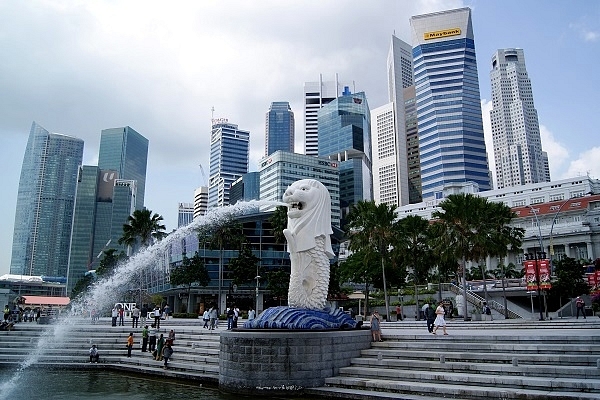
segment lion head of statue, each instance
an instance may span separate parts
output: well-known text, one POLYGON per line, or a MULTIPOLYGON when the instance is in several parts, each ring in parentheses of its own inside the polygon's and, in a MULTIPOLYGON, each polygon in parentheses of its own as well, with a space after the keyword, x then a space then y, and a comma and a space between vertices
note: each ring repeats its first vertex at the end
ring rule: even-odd
POLYGON ((297 251, 303 251, 315 247, 315 238, 322 235, 325 236, 326 242, 325 250, 331 258, 333 256, 333 252, 331 248, 330 236, 333 232, 331 226, 331 200, 329 192, 325 186, 319 181, 312 179, 303 179, 293 183, 288 187, 283 196, 283 200, 288 206, 288 228, 296 237, 297 245, 296 247, 297 251))

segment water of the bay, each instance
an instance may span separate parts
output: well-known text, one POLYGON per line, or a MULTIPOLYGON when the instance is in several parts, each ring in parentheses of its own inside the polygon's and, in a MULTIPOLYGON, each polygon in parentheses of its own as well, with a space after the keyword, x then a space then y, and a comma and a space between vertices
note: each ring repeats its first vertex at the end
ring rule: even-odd
MULTIPOLYGON (((215 388, 206 387, 197 383, 157 377, 102 370, 51 370, 32 368, 21 372, 21 375, 10 392, 10 396, 5 400, 68 400, 91 399, 117 400, 121 399, 134 400, 231 400, 244 398, 249 399, 259 399, 255 397, 247 397, 222 393, 215 388)), ((6 382, 14 376, 14 369, 0 369, 0 382, 6 382)), ((0 392, 0 399, 5 399, 0 392)), ((261 399, 268 398, 261 395, 261 399)))

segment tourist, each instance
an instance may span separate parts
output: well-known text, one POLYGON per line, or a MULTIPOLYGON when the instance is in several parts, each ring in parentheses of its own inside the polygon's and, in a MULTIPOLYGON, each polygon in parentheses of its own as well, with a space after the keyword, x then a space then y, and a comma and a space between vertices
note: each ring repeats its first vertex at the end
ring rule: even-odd
POLYGON ((35 318, 35 322, 39 322, 38 321, 41 316, 41 309, 39 308, 37 308, 36 316, 35 318))
POLYGON ((446 330, 446 323, 444 318, 445 312, 444 306, 443 305, 443 301, 440 301, 437 307, 435 312, 436 316, 436 318, 434 322, 435 327, 432 333, 433 334, 435 335, 437 330, 441 326, 443 329, 444 335, 448 335, 447 331, 446 330))
POLYGON ((163 335, 164 334, 160 334, 156 348, 155 352, 153 354, 155 360, 160 361, 162 360, 162 354, 165 342, 163 335))
POLYGON ((144 326, 146 325, 146 321, 148 314, 148 308, 146 304, 145 303, 142 307, 140 315, 141 319, 141 325, 144 326))
POLYGON ((436 314, 435 310, 429 304, 425 311, 425 316, 427 323, 427 328, 429 333, 433 332, 435 320, 437 315, 436 314))
POLYGON ((134 342, 133 333, 131 331, 127 339, 127 357, 130 358, 131 358, 131 354, 134 342))
POLYGON ((147 352, 148 341, 149 337, 149 330, 147 325, 146 324, 142 330, 142 352, 147 352))
POLYGON ((99 353, 96 345, 94 343, 91 348, 89 350, 89 363, 98 363, 99 357, 99 353))
POLYGON ((237 328, 237 324, 240 312, 239 308, 235 306, 233 308, 234 313, 233 318, 232 328, 237 328))
POLYGON ((168 305, 164 305, 166 306, 163 309, 163 318, 164 320, 168 320, 168 318, 170 311, 170 307, 168 305))
POLYGON ((378 342, 382 342, 383 340, 381 338, 380 317, 379 313, 376 309, 371 317, 370 322, 370 327, 372 335, 373 341, 378 342))
POLYGON ((251 306, 248 312, 248 320, 250 321, 254 319, 255 319, 256 313, 255 311, 251 306))
POLYGON ((207 328, 208 330, 208 326, 210 319, 210 315, 208 310, 206 308, 203 314, 203 318, 204 324, 203 328, 207 328))
POLYGON ((111 312, 112 324, 113 327, 118 325, 117 324, 118 312, 116 305, 112 310, 111 312))
POLYGON ((133 311, 132 312, 132 328, 138 328, 138 324, 140 313, 141 312, 137 305, 136 305, 133 311))
POLYGON ((154 321, 155 321, 154 324, 158 330, 160 327, 161 314, 160 309, 157 305, 154 309, 153 313, 154 321))
POLYGON ((231 330, 233 325, 234 311, 232 307, 228 307, 226 310, 227 324, 227 330, 231 330))
POLYGON ((155 324, 152 324, 149 333, 149 350, 150 352, 154 352, 156 348, 156 342, 158 330, 155 324))
MULTIPOLYGON (((399 304, 398 306, 397 304, 396 308, 397 320, 403 320, 402 311, 402 309, 399 304)), ((351 311, 351 317, 354 318, 354 317, 351 311)))
POLYGON ((584 319, 586 319, 585 310, 585 301, 579 296, 578 296, 575 303, 576 305, 576 319, 578 319, 580 312, 581 312, 584 319))
POLYGON ((168 369, 168 362, 171 357, 173 353, 173 350, 169 341, 165 344, 165 346, 162 353, 162 357, 164 360, 164 364, 163 368, 166 369, 168 369))
POLYGON ((9 321, 10 313, 10 309, 8 304, 7 304, 4 309, 4 321, 8 322, 9 321))
POLYGON ((209 312, 210 316, 210 330, 213 330, 217 328, 218 320, 218 310, 214 305, 210 310, 209 312))
POLYGON ((171 329, 168 335, 168 339, 171 343, 172 345, 175 339, 175 333, 173 329, 171 329))
POLYGON ((119 322, 119 326, 124 326, 124 308, 120 306, 119 306, 118 310, 119 322))
POLYGON ((90 313, 91 317, 92 324, 95 324, 96 320, 96 316, 97 312, 95 308, 93 308, 90 313))

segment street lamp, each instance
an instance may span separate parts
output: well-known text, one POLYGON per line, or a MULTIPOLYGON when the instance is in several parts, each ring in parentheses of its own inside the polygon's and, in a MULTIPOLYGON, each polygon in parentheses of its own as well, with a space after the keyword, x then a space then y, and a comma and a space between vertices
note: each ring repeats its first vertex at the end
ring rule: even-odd
POLYGON ((256 314, 258 315, 259 297, 259 288, 261 276, 259 275, 258 275, 255 277, 256 281, 256 287, 255 291, 256 295, 256 314))
POLYGON ((550 232, 549 240, 550 240, 549 250, 550 254, 550 273, 552 276, 553 270, 554 272, 553 260, 554 256, 553 237, 553 228, 557 220, 559 214, 562 209, 562 208, 572 199, 568 198, 560 205, 558 209, 554 215, 551 225, 550 232))
POLYGON ((530 205, 526 206, 531 210, 535 217, 538 228, 538 236, 540 248, 539 252, 534 251, 533 257, 532 259, 531 254, 526 254, 526 260, 534 260, 536 269, 536 279, 538 294, 538 299, 540 311, 540 321, 544 320, 543 312, 542 307, 541 288, 540 283, 539 264, 539 260, 544 259, 546 254, 544 251, 544 247, 542 238, 540 221, 539 220, 537 210, 530 205), (543 257, 538 258, 538 255, 543 256, 543 257))

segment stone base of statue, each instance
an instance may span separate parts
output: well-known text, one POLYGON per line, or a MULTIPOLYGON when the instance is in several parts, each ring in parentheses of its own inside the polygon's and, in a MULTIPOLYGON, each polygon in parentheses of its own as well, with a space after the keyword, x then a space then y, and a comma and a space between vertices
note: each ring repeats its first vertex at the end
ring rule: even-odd
POLYGON ((270 307, 260 314, 256 319, 249 321, 244 324, 244 329, 269 329, 312 330, 338 330, 353 329, 357 328, 357 321, 340 309, 334 309, 326 308, 322 310, 315 310, 299 308, 293 308, 286 306, 270 307))
POLYGON ((281 396, 285 397, 300 396, 305 388, 324 386, 326 378, 337 375, 340 368, 350 365, 351 359, 360 356, 361 351, 371 346, 371 334, 369 329, 337 330, 313 330, 249 329, 228 331, 220 333, 220 364, 219 389, 225 392, 249 395, 281 396))

